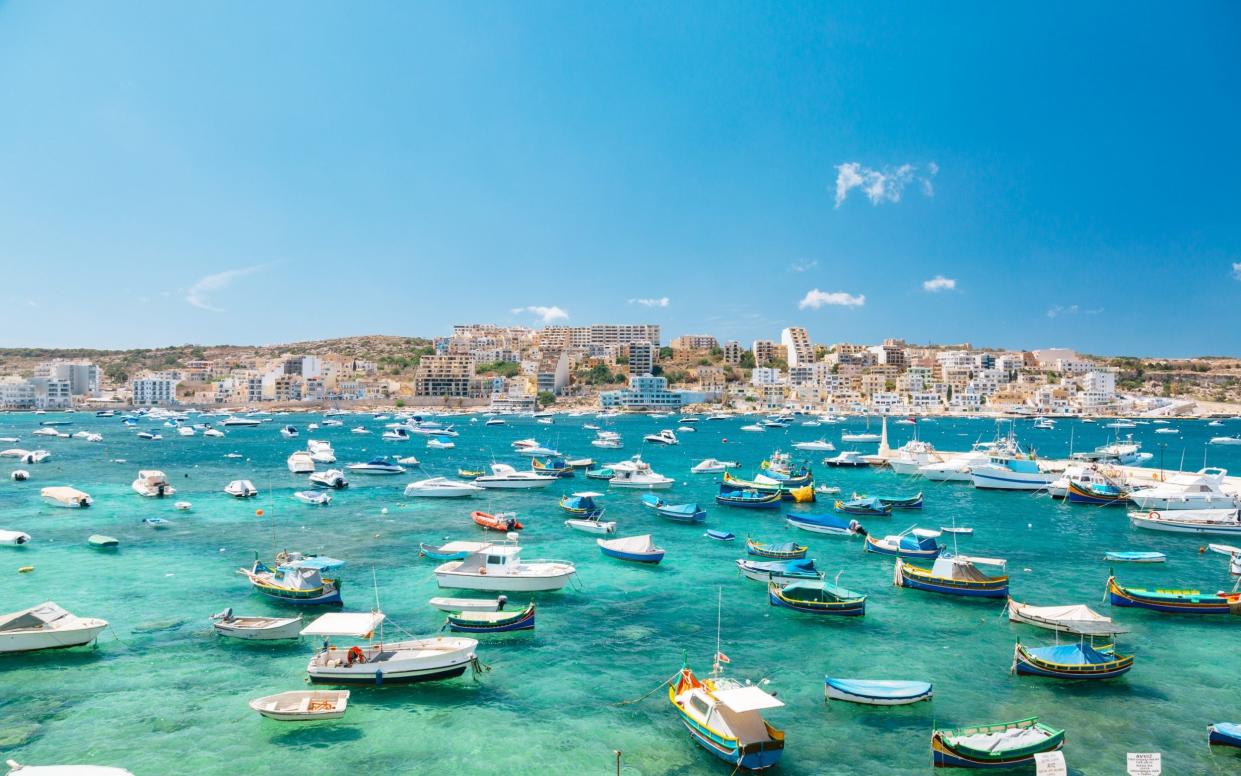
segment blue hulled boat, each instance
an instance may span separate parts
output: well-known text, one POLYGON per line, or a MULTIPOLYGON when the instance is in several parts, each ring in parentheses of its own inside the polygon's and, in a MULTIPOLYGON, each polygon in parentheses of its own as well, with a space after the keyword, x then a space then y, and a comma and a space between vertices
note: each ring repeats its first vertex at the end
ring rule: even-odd
POLYGON ((596 518, 602 516, 605 509, 593 500, 604 495, 597 492, 588 491, 575 493, 561 497, 559 504, 560 508, 578 518, 596 518))
POLYGON ((683 667, 676 682, 669 687, 669 699, 694 741, 710 753, 739 769, 762 770, 778 764, 784 748, 784 733, 764 720, 760 712, 785 705, 756 685, 742 685, 734 680, 723 677, 718 667, 721 655, 717 654, 716 670, 707 678, 699 681, 688 666, 683 667))
POLYGON ((860 535, 865 536, 866 532, 857 520, 840 518, 830 514, 804 514, 786 513, 786 521, 790 525, 810 532, 837 535, 860 535))
POLYGON ((856 497, 846 501, 838 499, 835 503, 835 511, 846 514, 880 516, 887 516, 891 514, 892 508, 877 498, 871 497, 856 497))
POLYGON ((818 580, 822 578, 822 573, 817 570, 813 559, 804 559, 781 561, 756 561, 740 558, 737 562, 738 567, 747 578, 759 581, 786 584, 799 581, 812 580, 818 580))
POLYGON ((653 543, 651 534, 609 540, 601 539, 595 541, 605 555, 622 560, 650 564, 657 564, 662 561, 666 551, 653 543))
POLYGON ((722 541, 726 542, 735 540, 735 536, 732 532, 716 529, 708 529, 704 535, 708 538, 718 541, 722 541))
POLYGON ((684 504, 671 504, 653 493, 645 493, 641 498, 643 505, 665 518, 675 522, 690 523, 700 523, 706 520, 706 512, 698 504, 693 502, 684 504))
POLYGON ((851 702, 867 705, 903 705, 930 700, 933 694, 933 687, 931 683, 919 681, 850 679, 825 677, 825 695, 827 699, 851 702))
POLYGON ((911 528, 899 534, 878 538, 869 534, 865 540, 864 551, 866 552, 911 559, 936 559, 943 550, 936 541, 940 531, 916 528, 911 528))
POLYGON ((747 552, 752 555, 777 560, 788 560, 804 558, 809 547, 803 545, 799 545, 793 542, 788 542, 776 544, 767 542, 762 542, 747 538, 746 543, 747 552))
POLYGON ((1067 487, 1066 500, 1071 503, 1079 503, 1092 505, 1109 506, 1126 505, 1129 500, 1128 493, 1117 485, 1109 481, 1080 482, 1070 479, 1067 487))
POLYGON ((774 606, 814 615, 864 616, 866 596, 856 592, 822 580, 811 580, 792 583, 782 586, 774 582, 769 583, 769 603, 774 606))
POLYGON ((1235 723, 1219 722, 1208 726, 1208 744, 1215 745, 1237 747, 1241 748, 1241 724, 1235 723))
POLYGON ((891 497, 879 496, 878 498, 881 503, 893 509, 922 509, 924 504, 923 493, 919 492, 915 496, 909 497, 891 497))
POLYGON ((1134 657, 1099 651, 1083 643, 1027 648, 1019 642, 1015 645, 1012 671, 1020 675, 1038 676, 1062 679, 1098 680, 1115 678, 1128 672, 1133 667, 1134 657))
POLYGON ((780 492, 764 493, 756 490, 748 489, 734 490, 721 485, 720 492, 715 496, 717 503, 727 506, 756 509, 780 509, 782 498, 780 492))
POLYGON ((531 459, 532 470, 540 474, 557 477, 574 477, 573 469, 564 458, 555 456, 550 456, 542 459, 536 457, 531 459))
POLYGON ((1008 575, 1002 575, 993 577, 982 573, 975 564, 1003 566, 1006 562, 1000 559, 979 558, 956 555, 952 556, 942 556, 936 559, 932 568, 927 569, 911 565, 900 559, 895 562, 894 581, 895 586, 966 597, 1008 598, 1008 575))

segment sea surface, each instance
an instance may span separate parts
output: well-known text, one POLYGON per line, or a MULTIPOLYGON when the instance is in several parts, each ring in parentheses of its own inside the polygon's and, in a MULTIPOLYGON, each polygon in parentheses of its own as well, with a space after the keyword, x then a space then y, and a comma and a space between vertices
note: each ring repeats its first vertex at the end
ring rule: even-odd
MULTIPOLYGON (((1224 556, 1198 552, 1204 539, 1130 529, 1123 509, 1069 505, 1041 496, 902 478, 888 471, 830 469, 815 462, 817 481, 872 495, 925 494, 925 510, 861 520, 872 534, 955 524, 976 529, 957 543, 960 552, 1008 559, 1013 597, 1035 605, 1087 604, 1132 628, 1118 650, 1138 656, 1130 675, 1102 684, 1010 676, 1014 643, 1051 644, 1053 633, 1007 622, 1002 602, 966 600, 893 587, 893 559, 862 553, 862 540, 819 536, 787 527, 779 513, 730 509, 713 504, 716 475, 690 475, 689 466, 706 457, 738 460, 746 477, 774 450, 822 437, 838 444, 841 430, 865 428, 860 418, 835 426, 742 433, 743 419, 702 422, 674 448, 642 443, 643 434, 677 425, 676 419, 622 418, 607 422, 625 438, 623 451, 592 448, 591 417, 558 417, 550 427, 525 418, 494 427, 460 416, 455 450, 427 450, 424 440, 381 442, 384 422, 353 415, 340 427, 306 431, 314 415, 279 416, 256 428, 230 428, 226 438, 183 437, 151 420, 134 427, 82 414, 0 415, 0 434, 54 453, 46 464, 24 465, 0 458, 0 528, 25 530, 34 538, 25 548, 0 547, 0 613, 52 600, 76 614, 110 621, 96 647, 0 657, 0 757, 31 764, 88 763, 123 766, 139 776, 226 773, 373 774, 614 774, 618 749, 624 775, 728 774, 732 769, 692 743, 660 686, 687 661, 699 674, 708 672, 716 638, 717 593, 722 600, 720 639, 734 676, 765 683, 786 705, 767 714, 788 736, 779 774, 929 774, 931 729, 1037 716, 1068 733, 1064 751, 1072 774, 1124 774, 1126 752, 1162 752, 1165 774, 1238 774, 1241 756, 1206 746, 1207 724, 1241 720, 1241 621, 1113 609, 1103 602, 1108 549, 1167 552, 1168 563, 1117 568, 1121 582, 1219 590, 1231 587, 1224 556), (412 686, 355 687, 344 720, 302 725, 264 720, 247 708, 248 699, 303 687, 313 643, 241 643, 214 635, 208 616, 230 606, 240 615, 291 612, 253 593, 237 569, 285 548, 343 558, 345 610, 382 609, 393 623, 415 634, 437 634, 444 618, 426 602, 437 593, 432 561, 418 558, 418 543, 483 537, 467 516, 472 509, 517 511, 527 558, 571 559, 580 569, 576 586, 540 596, 536 632, 480 637, 479 656, 489 673, 412 686), (640 491, 613 491, 602 499, 621 536, 650 533, 668 552, 661 566, 647 567, 604 558, 590 535, 564 528, 558 495, 603 484, 578 476, 541 491, 501 491, 470 500, 404 500, 406 482, 500 461, 529 466, 509 445, 528 436, 575 456, 613 461, 639 452, 657 471, 677 478, 670 500, 701 502, 709 511, 707 526, 735 532, 731 545, 705 539, 702 527, 670 524, 640 507, 640 491), (746 535, 769 541, 798 540, 830 578, 869 596, 865 618, 816 618, 770 607, 764 586, 737 573, 746 535), (323 509, 290 498, 308 482, 286 470, 286 457, 310 437, 331 440, 341 465, 381 454, 418 456, 423 466, 397 478, 350 475, 351 485, 323 509), (823 675, 933 681, 934 701, 895 709, 823 701, 823 675), (174 499, 143 499, 129 488, 139 469, 163 469, 178 491, 174 499), (43 505, 39 488, 63 484, 84 489, 96 502, 85 511, 43 505), (98 430, 104 442, 31 437, 41 420, 72 419, 62 431, 98 430), (253 500, 233 500, 221 488, 238 477, 251 479, 262 492, 253 500), (119 551, 100 552, 85 541, 94 532, 119 538, 119 551), (140 521, 158 514, 174 524, 155 531, 140 521), (303 428, 300 440, 281 438, 284 422, 303 428), (162 442, 136 439, 142 429, 163 432, 162 442), (11 482, 8 472, 30 469, 30 482, 11 482), (188 514, 172 508, 180 498, 194 502, 188 514), (367 436, 350 433, 360 423, 375 431, 367 436)), ((1172 421, 1175 437, 1147 424, 1129 431, 1170 468, 1241 467, 1241 447, 1206 446, 1210 436, 1241 433, 1241 422, 1172 421)), ((1032 430, 1028 421, 1016 424, 1019 439, 1049 458, 1104 444, 1117 432, 1098 424, 1062 420, 1054 431, 1032 430)), ((996 433, 990 419, 945 419, 889 429, 893 448, 916 433, 942 450, 961 450, 996 433)), ((830 511, 824 501, 789 510, 830 511)))

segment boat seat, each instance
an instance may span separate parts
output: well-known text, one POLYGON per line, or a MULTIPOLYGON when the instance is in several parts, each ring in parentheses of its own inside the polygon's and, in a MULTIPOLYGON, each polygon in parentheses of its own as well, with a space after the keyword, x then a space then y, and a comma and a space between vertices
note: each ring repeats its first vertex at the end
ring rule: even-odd
POLYGON ((309 711, 312 699, 308 696, 303 698, 302 699, 298 711, 303 713, 309 711))

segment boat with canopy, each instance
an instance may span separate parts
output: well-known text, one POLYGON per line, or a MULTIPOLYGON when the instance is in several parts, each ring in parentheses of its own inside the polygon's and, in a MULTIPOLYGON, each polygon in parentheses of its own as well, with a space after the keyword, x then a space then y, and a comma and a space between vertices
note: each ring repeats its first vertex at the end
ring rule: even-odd
POLYGON ((1107 582, 1107 592, 1112 606, 1141 608, 1166 613, 1210 615, 1241 615, 1241 593, 1235 592, 1206 593, 1195 589, 1153 589, 1123 586, 1111 575, 1107 582))
POLYGON ((747 536, 746 547, 748 554, 771 559, 786 560, 804 558, 809 547, 803 545, 799 545, 794 542, 773 543, 757 541, 747 536))
POLYGON ((531 602, 525 608, 515 611, 505 611, 501 610, 491 611, 467 610, 449 613, 447 617, 447 628, 454 632, 477 633, 494 633, 535 629, 535 603, 531 602))
POLYGON ((825 699, 850 702, 866 705, 904 705, 931 700, 933 693, 932 683, 917 681, 853 679, 825 677, 825 699))
POLYGON ((788 525, 813 533, 848 536, 853 535, 867 536, 867 532, 856 519, 841 518, 831 514, 786 513, 786 521, 788 525))
POLYGON ((695 502, 680 504, 673 504, 652 493, 646 493, 641 498, 642 504, 662 517, 673 522, 686 523, 701 523, 705 521, 707 512, 695 502))
POLYGON ((412 683, 452 678, 461 675, 472 666, 478 667, 475 652, 478 642, 473 639, 457 637, 434 637, 390 642, 384 641, 382 627, 385 617, 381 611, 367 612, 341 612, 322 615, 303 630, 301 635, 324 637, 323 647, 307 663, 307 672, 311 682, 334 684, 371 684, 412 683), (369 644, 338 647, 330 643, 330 637, 347 637, 367 640, 369 644))
POLYGON ((942 534, 935 530, 912 527, 900 533, 879 538, 873 535, 865 536, 864 552, 911 559, 936 559, 944 549, 935 540, 942 534))
POLYGON ((901 559, 897 559, 894 571, 894 584, 898 586, 951 595, 969 597, 1008 598, 1008 575, 989 576, 978 569, 979 564, 1002 567, 1006 566, 1006 560, 958 555, 948 556, 941 555, 930 570, 912 565, 901 559))
POLYGON ((862 594, 822 580, 809 580, 790 583, 782 586, 774 581, 769 583, 768 589, 770 605, 803 613, 817 615, 828 615, 861 617, 865 614, 866 596, 862 594))

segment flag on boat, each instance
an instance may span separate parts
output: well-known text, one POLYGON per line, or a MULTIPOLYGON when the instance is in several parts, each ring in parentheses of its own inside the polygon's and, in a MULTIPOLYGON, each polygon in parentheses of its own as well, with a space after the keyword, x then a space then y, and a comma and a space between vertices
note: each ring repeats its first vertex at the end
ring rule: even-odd
POLYGON ((731 662, 729 658, 725 654, 721 652, 717 652, 715 656, 715 661, 721 663, 727 664, 731 662))

